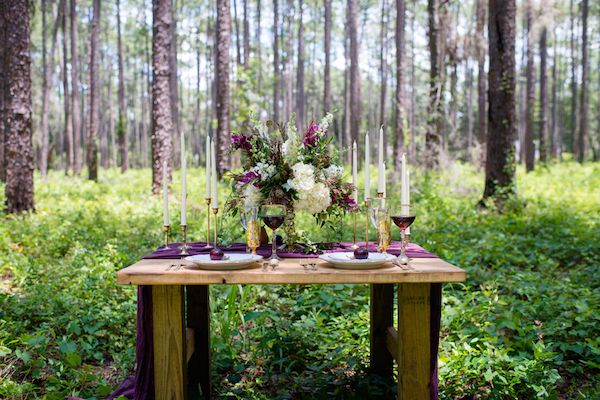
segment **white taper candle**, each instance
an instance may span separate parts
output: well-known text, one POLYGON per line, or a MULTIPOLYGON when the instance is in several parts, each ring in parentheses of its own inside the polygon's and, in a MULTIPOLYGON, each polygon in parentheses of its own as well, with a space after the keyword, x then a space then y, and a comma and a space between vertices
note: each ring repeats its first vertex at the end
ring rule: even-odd
POLYGON ((187 225, 186 214, 187 197, 186 172, 186 163, 185 144, 185 140, 184 135, 182 130, 181 137, 181 172, 182 176, 181 203, 181 222, 180 220, 181 225, 187 225))
POLYGON ((169 218, 168 197, 168 169, 167 171, 168 165, 166 159, 163 163, 163 225, 169 225, 169 218))
POLYGON ((205 164, 206 182, 205 199, 211 198, 211 142, 211 138, 207 133, 206 137, 205 154, 205 164))
POLYGON ((216 143, 211 140, 211 207, 214 209, 218 208, 218 195, 217 180, 218 174, 217 176, 216 151, 216 143))
POLYGON ((384 158, 383 131, 383 126, 382 126, 379 133, 378 154, 378 186, 377 193, 383 193, 385 184, 384 158))
POLYGON ((364 171, 365 176, 364 177, 364 194, 365 202, 370 196, 370 149, 369 134, 367 133, 365 137, 365 148, 364 171))
POLYGON ((357 146, 356 141, 353 142, 352 153, 352 183, 354 187, 353 194, 352 198, 353 197, 356 203, 358 204, 358 199, 357 180, 358 160, 357 162, 358 157, 357 146))

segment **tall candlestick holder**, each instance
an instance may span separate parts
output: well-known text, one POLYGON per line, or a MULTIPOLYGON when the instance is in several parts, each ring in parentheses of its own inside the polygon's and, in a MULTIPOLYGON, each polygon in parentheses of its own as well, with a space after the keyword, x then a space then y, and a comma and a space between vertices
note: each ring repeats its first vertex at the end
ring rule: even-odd
POLYGON ((211 217, 210 209, 211 211, 211 198, 205 198, 205 200, 207 208, 207 212, 206 233, 206 244, 205 248, 211 248, 210 239, 211 231, 210 227, 211 227, 210 221, 211 217))
POLYGON ((218 217, 218 213, 219 209, 217 208, 212 208, 212 209, 214 216, 214 246, 215 248, 218 247, 217 244, 217 233, 218 217))
POLYGON ((358 209, 357 207, 354 211, 353 209, 353 220, 354 218, 353 225, 353 243, 351 247, 354 250, 358 248, 359 247, 357 244, 356 240, 357 222, 357 217, 358 209))
POLYGON ((187 244, 187 227, 186 223, 181 225, 182 233, 182 243, 180 247, 179 245, 179 250, 181 250, 180 255, 189 255, 188 251, 191 247, 187 244))
POLYGON ((369 203, 368 199, 364 199, 365 215, 366 215, 365 222, 365 247, 368 252, 369 242, 369 211, 370 213, 369 207, 369 203))
POLYGON ((170 249, 169 243, 169 239, 170 225, 164 225, 163 227, 164 241, 164 245, 163 249, 170 249))

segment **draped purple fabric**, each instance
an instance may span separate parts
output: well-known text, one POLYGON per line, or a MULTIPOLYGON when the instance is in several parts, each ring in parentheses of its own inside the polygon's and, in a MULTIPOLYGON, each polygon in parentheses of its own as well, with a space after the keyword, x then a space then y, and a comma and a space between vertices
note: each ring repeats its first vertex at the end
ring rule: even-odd
MULTIPOLYGON (((136 369, 135 376, 131 376, 125 379, 119 387, 108 399, 111 400, 123 396, 129 399, 142 400, 154 400, 154 380, 152 321, 152 287, 140 285, 138 290, 137 331, 136 354, 136 369)), ((434 282, 431 286, 430 299, 431 314, 430 325, 430 367, 431 373, 430 384, 431 400, 438 400, 438 369, 437 364, 441 309, 442 284, 434 282)), ((178 243, 173 243, 169 249, 160 248, 144 258, 180 259, 178 243)), ((412 258, 437 258, 418 245, 410 243, 406 254, 412 258)), ((350 251, 351 243, 331 243, 325 252, 335 252, 350 251)), ((206 243, 199 242, 187 244, 191 246, 190 254, 206 254, 209 250, 204 248, 206 243)), ((279 256, 285 258, 298 258, 317 257, 317 255, 307 255, 303 253, 277 252, 279 256)), ((247 246, 243 243, 236 243, 222 249, 226 252, 245 252, 247 246)), ((392 242, 387 252, 397 255, 400 251, 400 242, 392 242)), ((264 256, 271 256, 270 246, 261 246, 257 252, 264 256)), ((370 243, 369 250, 376 251, 376 243, 370 243)), ((70 396, 69 400, 79 400, 70 396)))

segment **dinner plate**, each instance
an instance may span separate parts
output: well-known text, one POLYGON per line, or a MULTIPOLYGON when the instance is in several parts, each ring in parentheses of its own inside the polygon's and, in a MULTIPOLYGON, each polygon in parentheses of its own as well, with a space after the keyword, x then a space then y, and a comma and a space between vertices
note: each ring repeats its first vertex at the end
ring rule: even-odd
POLYGON ((188 268, 198 268, 210 270, 234 270, 246 268, 257 262, 262 260, 264 256, 249 254, 242 254, 226 253, 223 260, 211 260, 208 254, 195 255, 186 257, 185 260, 195 265, 191 266, 185 266, 188 268))
POLYGON ((320 255, 319 258, 330 263, 336 268, 351 269, 373 269, 385 266, 385 263, 392 261, 397 258, 394 255, 381 253, 369 253, 369 257, 366 259, 355 259, 353 252, 340 252, 338 253, 328 253, 320 255))

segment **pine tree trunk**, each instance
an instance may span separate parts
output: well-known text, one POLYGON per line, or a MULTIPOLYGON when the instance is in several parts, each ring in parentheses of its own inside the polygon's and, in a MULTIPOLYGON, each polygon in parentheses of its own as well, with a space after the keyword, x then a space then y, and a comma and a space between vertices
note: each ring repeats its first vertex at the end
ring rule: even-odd
POLYGON ((348 0, 348 14, 349 18, 348 25, 350 65, 350 74, 349 78, 350 90, 350 110, 351 114, 350 121, 350 131, 352 141, 359 141, 359 134, 361 123, 361 97, 359 59, 358 61, 359 49, 357 24, 358 12, 358 0, 348 0))
POLYGON ((494 196, 500 199, 514 193, 514 152, 512 141, 515 135, 515 23, 516 5, 514 0, 489 0, 488 30, 489 48, 488 100, 489 104, 488 118, 489 128, 487 132, 484 198, 494 196))
POLYGON ((543 27, 540 38, 540 116, 539 125, 540 123, 539 132, 539 148, 540 162, 545 162, 547 158, 547 120, 547 75, 546 71, 547 67, 547 28, 543 27))
POLYGON ((478 79, 477 83, 478 93, 478 112, 477 129, 477 140, 480 145, 484 145, 486 136, 486 122, 487 118, 486 105, 486 85, 485 62, 485 41, 484 37, 485 21, 485 16, 486 12, 485 5, 485 0, 477 0, 476 9, 476 45, 478 69, 478 79))
POLYGON ((440 109, 441 102, 442 88, 439 64, 439 20, 438 16, 439 10, 439 0, 428 0, 427 11, 428 9, 428 26, 429 30, 428 35, 430 59, 429 84, 429 111, 425 147, 425 162, 426 168, 431 169, 438 166, 439 159, 440 133, 439 129, 443 116, 440 109))
MULTIPOLYGON (((404 0, 396 0, 396 19, 395 34, 396 56, 396 77, 395 100, 395 139, 394 166, 398 172, 400 167, 401 154, 405 152, 404 145, 405 138, 404 129, 404 111, 403 107, 404 95, 403 85, 404 75, 404 56, 405 34, 405 7, 404 0)), ((383 16, 381 29, 382 33, 385 28, 383 22, 383 16)), ((383 92, 380 101, 384 101, 384 94, 383 92)))
MULTIPOLYGON (((348 20, 349 16, 348 7, 346 10, 346 18, 344 44, 345 63, 344 78, 344 144, 347 150, 351 145, 351 131, 350 127, 351 123, 350 90, 350 77, 349 44, 348 32, 349 28, 348 20)), ((351 164, 351 152, 346 151, 346 163, 351 164)))
POLYGON ((115 124, 113 112, 113 107, 112 102, 113 98, 112 79, 108 79, 108 111, 109 125, 110 147, 110 162, 111 166, 117 166, 117 141, 115 128, 115 124))
POLYGON ((243 0, 243 39, 244 61, 244 68, 247 69, 249 68, 250 45, 250 41, 249 37, 250 33, 248 13, 248 0, 243 0))
MULTIPOLYGON (((386 110, 387 82, 387 30, 383 27, 388 23, 387 8, 387 1, 383 0, 381 3, 380 30, 380 53, 379 66, 380 82, 379 105, 379 123, 383 126, 384 134, 384 138, 387 138, 386 110)), ((398 144, 399 142, 396 136, 395 144, 393 152, 394 156, 394 163, 396 157, 398 144)), ((369 85, 369 93, 372 84, 370 80, 369 85)), ((371 111, 369 107, 368 114, 371 115, 371 111)), ((371 97, 370 93, 369 94, 369 100, 371 97)))
POLYGON ((68 72, 68 35, 67 24, 69 9, 67 4, 67 0, 62 0, 62 18, 61 18, 63 41, 63 97, 64 119, 65 123, 64 127, 65 131, 66 153, 65 172, 67 175, 70 171, 74 171, 74 160, 73 137, 69 89, 68 72))
POLYGON ((256 19, 255 47, 255 55, 257 62, 256 61, 257 76, 256 91, 260 94, 264 102, 264 97, 262 94, 262 67, 261 44, 261 0, 257 0, 256 19))
POLYGON ((581 164, 585 158, 589 132, 588 119, 589 108, 588 101, 588 86, 587 82, 589 78, 588 41, 588 0, 582 0, 582 68, 580 102, 580 126, 577 138, 578 145, 577 148, 577 159, 581 164))
POLYGON ((100 11, 100 0, 93 0, 93 14, 90 35, 90 57, 89 76, 90 80, 89 121, 87 136, 86 158, 86 162, 88 169, 88 178, 97 182, 98 176, 98 131, 99 125, 98 121, 99 115, 99 76, 98 69, 99 47, 100 11))
POLYGON ((238 18, 237 7, 237 0, 233 0, 234 14, 234 25, 235 29, 236 47, 236 53, 237 65, 242 65, 241 50, 240 31, 238 18))
POLYGON ((410 129, 410 136, 409 157, 412 162, 416 159, 416 132, 417 128, 416 117, 416 89, 417 83, 416 85, 415 40, 415 30, 416 8, 416 2, 412 2, 412 6, 410 23, 411 39, 411 74, 410 79, 411 91, 410 129))
POLYGON ((324 38, 325 61, 324 72, 324 91, 323 108, 324 114, 331 111, 332 98, 331 97, 331 35, 332 23, 332 0, 324 0, 325 13, 324 38))
POLYGON ((148 167, 148 126, 146 90, 147 86, 144 77, 144 73, 143 69, 140 69, 140 96, 139 94, 140 102, 141 113, 140 130, 140 165, 143 169, 148 167))
POLYGON ((71 86, 72 88, 71 99, 73 142, 75 173, 80 174, 82 167, 82 154, 81 137, 82 133, 81 116, 82 111, 79 88, 79 66, 78 43, 78 27, 77 23, 78 19, 76 4, 76 0, 70 0, 70 12, 71 52, 71 86))
POLYGON ((0 19, 5 22, 0 24, 5 30, 2 45, 4 49, 4 57, 1 61, 4 65, 3 83, 5 91, 3 120, 5 136, 5 171, 6 175, 5 196, 6 213, 13 213, 34 210, 33 161, 32 132, 32 104, 31 89, 30 20, 31 10, 29 1, 1 1, 0 6, 0 19))
POLYGON ((120 162, 121 172, 126 172, 129 167, 128 150, 127 109, 125 99, 124 59, 121 30, 120 11, 120 0, 117 0, 117 31, 118 53, 118 109, 117 133, 119 144, 120 162))
POLYGON ((559 69, 558 64, 559 60, 558 55, 558 46, 556 33, 554 30, 553 39, 553 54, 552 77, 552 94, 551 117, 550 141, 551 157, 554 158, 560 157, 561 142, 559 138, 558 113, 558 86, 557 82, 559 69))
POLYGON ((216 137, 217 153, 217 160, 219 167, 219 173, 225 170, 229 169, 229 161, 226 152, 229 146, 229 107, 230 103, 229 84, 229 57, 231 21, 229 0, 217 0, 217 60, 216 71, 217 93, 217 111, 218 129, 216 137))
POLYGON ((162 187, 163 162, 167 162, 167 175, 170 182, 172 164, 171 157, 173 149, 172 138, 173 125, 170 90, 170 77, 171 73, 169 61, 173 37, 172 32, 173 17, 171 4, 171 0, 153 0, 153 29, 152 62, 153 73, 152 88, 152 181, 152 192, 157 195, 162 187))
MULTIPOLYGON (((7 81, 6 58, 6 45, 0 45, 0 182, 6 182, 6 159, 7 133, 5 120, 6 116, 7 104, 9 100, 8 94, 7 81)), ((0 2, 0 43, 5 44, 7 39, 7 30, 8 22, 4 20, 7 16, 6 4, 4 2, 0 2)))
MULTIPOLYGON (((173 18, 172 17, 171 32, 172 38, 169 56, 169 63, 171 71, 170 78, 170 84, 171 110, 173 129, 171 133, 174 146, 173 147, 174 163, 180 163, 181 159, 180 132, 181 126, 179 106, 178 73, 178 65, 177 61, 178 47, 177 20, 174 9, 172 12, 173 18)), ((175 7, 173 3, 172 8, 175 7)))
POLYGON ((279 23, 278 19, 279 17, 279 0, 273 0, 273 12, 274 16, 273 31, 274 40, 273 45, 273 64, 274 68, 273 79, 273 118, 276 122, 280 121, 279 109, 280 95, 280 79, 279 56, 279 39, 278 35, 279 23))
POLYGON ((42 110, 41 137, 40 162, 40 170, 43 180, 46 177, 48 169, 49 145, 48 125, 50 96, 50 90, 53 83, 55 54, 58 28, 62 19, 61 15, 63 10, 63 0, 59 3, 56 18, 53 26, 51 42, 51 48, 48 63, 46 63, 46 44, 46 30, 45 26, 46 12, 46 0, 42 2, 43 11, 42 13, 43 27, 43 63, 43 89, 42 110))
POLYGON ((575 14, 573 0, 570 0, 570 28, 571 36, 570 34, 571 69, 571 111, 570 115, 571 137, 571 150, 576 156, 578 153, 578 141, 576 140, 577 136, 577 117, 578 113, 577 96, 578 92, 577 81, 577 72, 576 72, 578 63, 576 51, 575 30, 576 29, 575 22, 575 14))
POLYGON ((303 4, 303 0, 299 0, 298 40, 297 67, 296 92, 296 114, 297 112, 296 124, 299 132, 303 132, 306 117, 305 112, 304 78, 304 49, 303 4))
POLYGON ((473 145, 473 79, 474 75, 472 66, 470 64, 467 58, 466 87, 466 118, 467 122, 466 125, 467 130, 466 133, 466 148, 465 146, 466 159, 472 161, 471 152, 473 145))
POLYGON ((528 0, 527 7, 527 40, 526 44, 527 50, 526 77, 526 102, 525 157, 525 165, 528 172, 534 170, 534 159, 535 155, 534 138, 534 123, 535 89, 534 52, 533 46, 532 30, 533 20, 531 0, 528 0))

